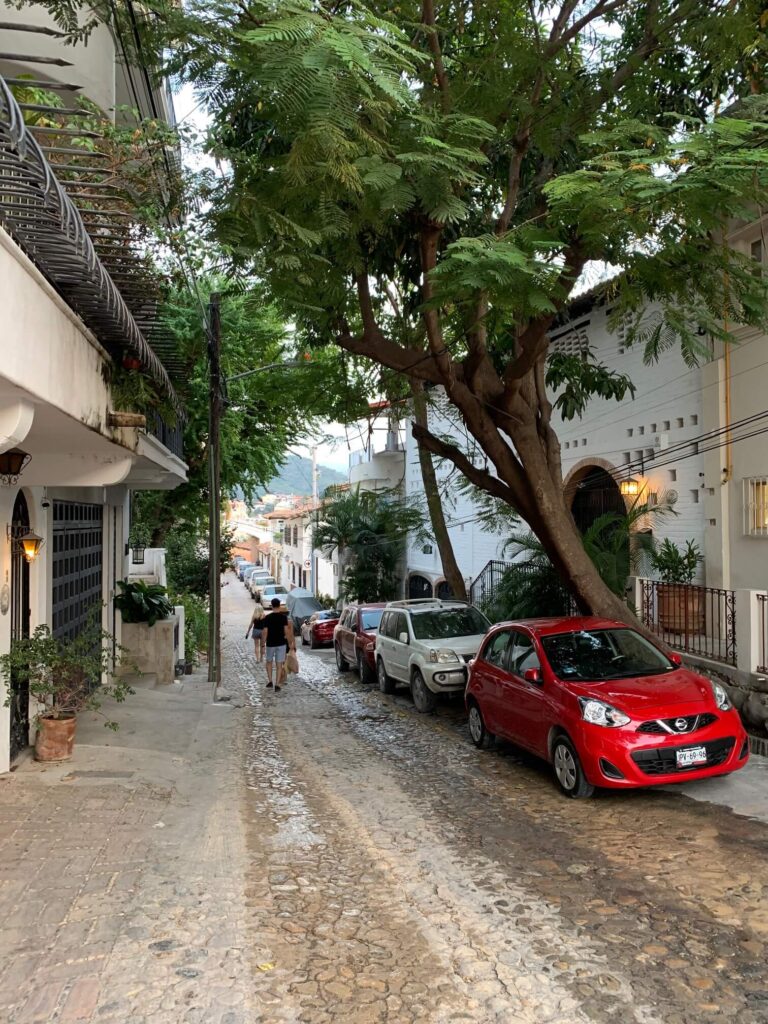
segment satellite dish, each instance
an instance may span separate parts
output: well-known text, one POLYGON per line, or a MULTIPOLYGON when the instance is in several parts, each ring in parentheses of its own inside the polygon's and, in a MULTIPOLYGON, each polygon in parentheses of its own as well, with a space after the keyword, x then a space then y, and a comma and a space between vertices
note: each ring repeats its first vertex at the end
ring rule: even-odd
POLYGON ((679 496, 678 491, 674 489, 671 489, 666 492, 664 496, 666 503, 670 505, 674 505, 677 503, 679 496))

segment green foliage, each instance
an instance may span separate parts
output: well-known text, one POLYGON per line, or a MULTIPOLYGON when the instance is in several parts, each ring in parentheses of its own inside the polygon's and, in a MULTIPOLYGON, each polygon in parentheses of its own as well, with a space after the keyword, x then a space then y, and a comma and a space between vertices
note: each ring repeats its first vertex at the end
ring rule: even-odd
POLYGON ((329 556, 338 551, 340 567, 340 591, 345 599, 374 601, 391 599, 396 596, 401 580, 401 561, 408 535, 412 533, 419 537, 424 535, 424 517, 422 511, 387 492, 356 490, 339 490, 327 499, 315 515, 313 527, 313 544, 329 556))
POLYGON ((200 655, 207 652, 209 639, 208 631, 209 627, 209 614, 207 602, 205 598, 196 593, 185 591, 172 591, 170 599, 174 605, 183 605, 185 612, 184 636, 185 640, 185 659, 197 666, 200 662, 200 655))
MULTIPOLYGON (((76 638, 54 638, 47 624, 39 625, 30 636, 14 640, 9 653, 0 656, 0 670, 7 685, 5 707, 9 706, 12 697, 10 681, 28 682, 30 696, 46 706, 37 717, 62 718, 100 709, 103 699, 110 698, 121 703, 134 692, 126 682, 113 676, 119 664, 139 672, 125 657, 126 649, 117 644, 112 634, 103 630, 94 617, 76 638), (100 686, 102 676, 107 676, 109 681, 100 686)), ((108 720, 104 722, 108 728, 117 729, 117 723, 108 720)))
POLYGON ((653 569, 657 572, 662 583, 669 584, 691 584, 704 557, 696 543, 688 540, 684 551, 666 537, 662 544, 652 552, 650 558, 653 569))
POLYGON ((128 623, 147 623, 150 627, 173 614, 173 606, 168 598, 166 588, 158 584, 149 584, 142 580, 130 581, 118 580, 117 584, 121 592, 114 597, 114 605, 121 612, 122 620, 128 623))
POLYGON ((570 420, 585 413, 589 400, 594 396, 621 401, 628 394, 634 399, 636 387, 628 376, 612 370, 596 362, 591 352, 579 356, 556 352, 550 355, 547 366, 546 383, 557 395, 555 405, 564 420, 570 420))

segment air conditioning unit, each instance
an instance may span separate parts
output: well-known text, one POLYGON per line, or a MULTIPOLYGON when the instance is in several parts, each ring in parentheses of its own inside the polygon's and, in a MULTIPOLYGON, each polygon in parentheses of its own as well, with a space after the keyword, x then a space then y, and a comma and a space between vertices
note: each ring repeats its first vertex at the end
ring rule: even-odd
POLYGON ((663 450, 669 447, 669 434, 664 433, 653 436, 653 447, 657 450, 663 450))

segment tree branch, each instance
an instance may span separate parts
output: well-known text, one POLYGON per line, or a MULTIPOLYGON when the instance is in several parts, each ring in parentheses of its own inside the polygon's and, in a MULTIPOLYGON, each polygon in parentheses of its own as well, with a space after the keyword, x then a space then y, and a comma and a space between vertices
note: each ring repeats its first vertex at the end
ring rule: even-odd
POLYGON ((513 490, 497 477, 485 470, 475 466, 465 454, 456 447, 441 440, 425 428, 413 422, 412 427, 412 435, 419 444, 438 457, 446 459, 458 468, 464 475, 468 479, 483 490, 499 498, 511 506, 516 507, 518 503, 518 499, 513 490))
POLYGON ((422 7, 422 22, 427 30, 429 46, 433 56, 434 68, 441 99, 441 107, 444 114, 450 110, 451 103, 449 82, 443 61, 442 52, 436 21, 434 6, 434 0, 423 0, 422 7))

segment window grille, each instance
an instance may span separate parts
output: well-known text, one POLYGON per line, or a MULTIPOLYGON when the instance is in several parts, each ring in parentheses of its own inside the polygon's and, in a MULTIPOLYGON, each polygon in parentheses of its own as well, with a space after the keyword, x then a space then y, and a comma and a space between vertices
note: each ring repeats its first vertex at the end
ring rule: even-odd
POLYGON ((589 351, 589 338, 587 330, 591 321, 587 320, 570 327, 564 331, 551 335, 551 352, 569 356, 586 356, 589 351))
POLYGON ((751 536, 761 536, 768 537, 768 478, 747 478, 743 482, 744 534, 751 536))

